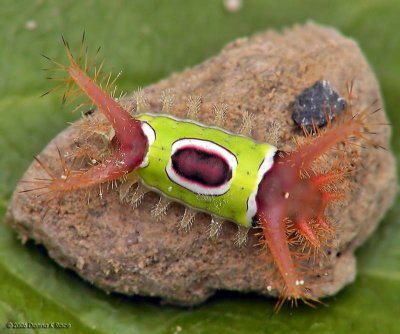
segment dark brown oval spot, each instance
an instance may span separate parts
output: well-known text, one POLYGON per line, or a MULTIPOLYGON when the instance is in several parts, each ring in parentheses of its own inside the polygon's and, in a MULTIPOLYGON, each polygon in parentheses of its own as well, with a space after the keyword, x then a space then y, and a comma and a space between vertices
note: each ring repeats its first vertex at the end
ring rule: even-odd
POLYGON ((213 152, 204 151, 194 147, 186 147, 178 150, 171 156, 172 166, 176 173, 194 183, 199 183, 204 186, 213 187, 218 187, 230 180, 232 176, 232 171, 227 161, 219 155, 213 152))

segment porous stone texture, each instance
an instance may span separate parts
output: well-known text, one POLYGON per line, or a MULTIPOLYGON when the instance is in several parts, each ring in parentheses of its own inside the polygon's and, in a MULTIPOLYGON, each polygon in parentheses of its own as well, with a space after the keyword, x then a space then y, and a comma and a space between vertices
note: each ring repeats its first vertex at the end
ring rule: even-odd
MULTIPOLYGON (((193 305, 204 301, 218 289, 276 295, 277 290, 267 291, 268 279, 275 268, 267 250, 262 257, 255 245, 258 241, 252 230, 247 247, 237 248, 233 243, 236 227, 233 223, 224 224, 220 239, 209 241, 207 232, 210 216, 199 213, 191 230, 185 231, 176 228, 184 210, 182 205, 174 204, 159 222, 150 214, 159 197, 153 193, 147 194, 137 209, 120 201, 117 191, 105 191, 101 199, 93 189, 89 205, 82 197, 82 190, 67 194, 61 199, 48 202, 34 193, 20 193, 27 185, 20 183, 9 206, 6 223, 16 230, 23 240, 32 239, 46 247, 50 256, 61 265, 75 271, 86 280, 107 291, 124 293, 130 295, 157 296, 168 302, 183 305, 193 305)), ((247 38, 241 38, 227 45, 220 54, 195 67, 176 74, 143 90, 154 112, 161 109, 159 99, 164 89, 172 89, 176 97, 176 115, 185 116, 185 100, 190 95, 202 95, 203 106, 199 116, 200 121, 212 125, 214 120, 211 105, 222 102, 230 104, 225 127, 234 132, 239 130, 245 110, 255 115, 255 127, 251 136, 262 142, 273 121, 279 124, 280 150, 289 150, 294 147, 293 137, 302 135, 291 119, 293 103, 299 94, 319 80, 328 80, 340 96, 346 97, 346 85, 355 77, 354 94, 354 112, 372 108, 371 104, 378 99, 377 106, 382 106, 378 83, 355 41, 344 37, 334 29, 309 23, 279 32, 269 31, 247 38)), ((326 215, 337 224, 337 235, 332 251, 322 263, 310 286, 318 297, 332 295, 354 280, 356 268, 353 252, 374 230, 393 200, 397 187, 394 158, 389 150, 375 149, 367 145, 366 150, 356 146, 350 149, 360 154, 355 172, 351 175, 349 196, 343 205, 329 208, 326 215)), ((59 169, 56 144, 63 153, 72 149, 76 128, 70 127, 56 137, 41 153, 40 159, 54 169, 59 169)), ((373 140, 385 147, 389 147, 390 128, 382 125, 373 140)), ((43 174, 35 161, 22 178, 30 180, 43 174)), ((374 115, 373 121, 388 122, 382 109, 374 115)), ((132 96, 123 102, 128 108, 135 109, 135 101, 132 96)), ((328 158, 334 158, 338 151, 331 151, 328 158)))

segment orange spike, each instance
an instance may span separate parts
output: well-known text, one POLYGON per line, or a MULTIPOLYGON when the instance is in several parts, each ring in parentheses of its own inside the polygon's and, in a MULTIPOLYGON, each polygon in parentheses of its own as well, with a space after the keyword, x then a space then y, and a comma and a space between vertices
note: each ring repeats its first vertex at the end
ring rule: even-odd
POLYGON ((333 234, 334 233, 334 229, 328 224, 325 218, 322 215, 318 217, 317 218, 315 221, 316 225, 318 226, 329 234, 333 234))
POLYGON ((295 224, 297 231, 309 241, 311 245, 315 247, 315 248, 319 248, 320 246, 320 242, 318 238, 315 234, 309 223, 304 219, 299 219, 295 224))
POLYGON ((331 202, 339 201, 343 200, 345 196, 343 193, 339 192, 324 192, 324 191, 320 194, 322 194, 323 201, 327 204, 324 205, 326 205, 331 202))
MULTIPOLYGON (((35 185, 38 187, 44 186, 48 191, 61 193, 87 187, 112 181, 122 177, 137 168, 143 160, 148 147, 147 138, 142 129, 140 121, 134 118, 116 101, 99 86, 94 79, 90 77, 87 71, 87 61, 85 56, 84 65, 84 69, 80 66, 79 61, 83 54, 82 49, 78 60, 75 58, 70 49, 68 42, 62 37, 63 41, 69 61, 68 67, 54 62, 57 67, 66 71, 67 76, 64 81, 67 83, 66 94, 70 91, 71 87, 78 87, 96 105, 99 110, 111 124, 115 132, 114 143, 110 156, 101 163, 97 164, 85 171, 74 171, 67 165, 65 160, 60 151, 58 150, 59 159, 62 171, 60 177, 56 176, 45 166, 38 160, 38 162, 50 177, 50 180, 36 181, 35 185)), ((99 70, 96 70, 95 76, 98 77, 99 70)), ((81 40, 84 41, 84 35, 81 40)), ((110 76, 105 78, 109 80, 110 76)))
POLYGON ((311 178, 311 182, 317 187, 321 187, 332 184, 336 182, 341 180, 345 176, 346 172, 342 170, 336 170, 338 171, 329 172, 325 174, 321 174, 314 176, 311 178))
POLYGON ((289 249, 285 228, 285 221, 282 210, 277 206, 275 209, 270 211, 266 214, 263 212, 259 214, 258 218, 261 224, 264 236, 264 240, 273 256, 273 258, 280 273, 284 284, 284 288, 281 292, 281 298, 277 303, 275 310, 279 310, 285 300, 309 299, 313 298, 311 294, 305 291, 304 286, 304 281, 300 278, 294 262, 293 257, 289 249))

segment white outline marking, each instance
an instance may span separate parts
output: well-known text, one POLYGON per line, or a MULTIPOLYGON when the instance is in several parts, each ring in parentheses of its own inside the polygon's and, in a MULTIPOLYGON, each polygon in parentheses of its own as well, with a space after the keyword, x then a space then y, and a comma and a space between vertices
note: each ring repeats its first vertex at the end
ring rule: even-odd
POLYGON ((174 142, 171 148, 171 155, 166 168, 166 172, 171 181, 189 190, 194 193, 201 195, 207 195, 216 196, 225 194, 229 189, 238 163, 236 156, 225 148, 211 141, 200 139, 181 139, 174 142), (215 154, 224 158, 232 172, 232 176, 230 180, 218 187, 205 187, 199 184, 197 184, 178 174, 172 167, 172 157, 177 151, 186 147, 194 147, 211 154, 215 154))
POLYGON ((257 211, 256 196, 258 192, 259 185, 263 178, 265 174, 266 173, 271 169, 274 163, 274 157, 276 153, 277 149, 278 148, 272 147, 271 148, 267 153, 262 163, 259 168, 257 176, 257 181, 255 187, 255 188, 248 198, 247 205, 248 209, 246 215, 249 222, 252 222, 252 218, 256 215, 257 211))
POLYGON ((143 168, 146 167, 149 163, 149 156, 150 148, 154 142, 156 138, 156 133, 153 127, 151 127, 151 125, 144 121, 141 121, 141 127, 143 132, 147 139, 148 143, 147 153, 146 154, 142 162, 139 166, 139 168, 143 168))

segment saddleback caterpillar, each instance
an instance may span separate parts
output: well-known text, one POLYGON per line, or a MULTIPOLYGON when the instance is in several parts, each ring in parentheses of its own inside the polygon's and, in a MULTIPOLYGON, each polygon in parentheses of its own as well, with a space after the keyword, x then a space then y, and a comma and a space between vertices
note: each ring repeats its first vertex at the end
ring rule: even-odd
POLYGON ((218 236, 223 221, 230 221, 239 227, 236 242, 240 247, 245 244, 248 230, 253 228, 259 229, 262 252, 271 252, 279 277, 278 282, 264 282, 268 288, 278 290, 280 295, 277 310, 286 299, 294 303, 299 299, 309 303, 317 300, 307 281, 307 271, 298 263, 319 253, 335 235, 333 224, 327 218, 325 211, 332 203, 344 200, 345 191, 340 188, 349 174, 350 157, 331 164, 326 168, 318 168, 318 163, 329 150, 350 144, 353 138, 366 140, 368 111, 353 115, 351 102, 352 88, 350 84, 344 111, 334 119, 326 118, 327 126, 322 129, 313 121, 311 130, 304 127, 301 141, 297 140, 296 148, 290 152, 283 152, 274 143, 262 143, 251 139, 252 118, 250 114, 243 115, 245 120, 241 133, 234 134, 218 126, 227 110, 227 105, 215 106, 216 119, 215 126, 207 126, 194 120, 200 109, 200 98, 188 97, 188 118, 182 120, 172 115, 174 106, 171 94, 164 94, 162 113, 150 109, 142 95, 137 93, 137 105, 134 112, 125 108, 120 99, 114 98, 114 82, 109 75, 101 77, 101 66, 90 75, 90 62, 83 50, 77 58, 71 53, 68 43, 64 42, 69 61, 68 65, 63 65, 48 58, 55 65, 57 70, 66 73, 66 77, 61 79, 67 87, 65 98, 77 91, 83 92, 101 113, 101 117, 92 117, 92 109, 77 123, 83 136, 89 137, 94 134, 101 138, 101 145, 81 145, 68 155, 74 159, 87 157, 90 163, 84 168, 72 169, 60 153, 62 168, 61 174, 51 170, 37 158, 39 164, 49 177, 31 181, 35 187, 29 190, 41 191, 51 196, 109 183, 117 186, 124 201, 131 192, 130 202, 137 206, 149 190, 159 193, 161 198, 154 211, 156 217, 163 216, 173 200, 187 207, 179 225, 187 230, 194 221, 196 212, 200 211, 211 215, 210 236, 218 236))

